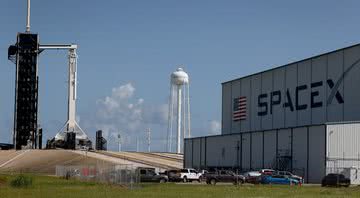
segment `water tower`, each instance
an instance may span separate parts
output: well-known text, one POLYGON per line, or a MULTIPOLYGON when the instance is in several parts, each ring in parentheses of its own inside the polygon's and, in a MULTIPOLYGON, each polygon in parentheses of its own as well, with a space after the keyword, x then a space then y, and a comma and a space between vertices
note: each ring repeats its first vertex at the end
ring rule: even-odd
POLYGON ((177 134, 176 138, 177 142, 176 152, 181 154, 181 139, 185 138, 185 137, 189 138, 191 136, 190 129, 190 109, 189 86, 189 76, 182 68, 178 68, 176 71, 171 74, 170 89, 169 106, 168 123, 167 146, 168 152, 172 152, 173 128, 173 123, 176 119, 176 130, 177 134))

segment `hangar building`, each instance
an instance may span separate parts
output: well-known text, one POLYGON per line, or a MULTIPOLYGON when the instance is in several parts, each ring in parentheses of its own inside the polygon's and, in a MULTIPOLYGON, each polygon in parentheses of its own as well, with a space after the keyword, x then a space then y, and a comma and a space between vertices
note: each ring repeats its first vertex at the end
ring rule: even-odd
POLYGON ((198 168, 236 168, 243 171, 270 168, 281 170, 288 170, 304 177, 306 183, 319 183, 326 174, 332 172, 340 172, 349 174, 353 179, 353 183, 360 176, 360 44, 352 46, 292 63, 259 73, 222 83, 222 135, 186 139, 184 145, 184 166, 198 168))

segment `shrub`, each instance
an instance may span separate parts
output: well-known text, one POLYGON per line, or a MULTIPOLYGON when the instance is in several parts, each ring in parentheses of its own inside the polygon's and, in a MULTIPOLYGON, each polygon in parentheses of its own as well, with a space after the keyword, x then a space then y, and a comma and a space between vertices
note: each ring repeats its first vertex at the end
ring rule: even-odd
POLYGON ((17 176, 13 179, 10 181, 10 185, 13 187, 18 188, 27 187, 31 186, 33 181, 32 177, 24 175, 19 175, 17 176))

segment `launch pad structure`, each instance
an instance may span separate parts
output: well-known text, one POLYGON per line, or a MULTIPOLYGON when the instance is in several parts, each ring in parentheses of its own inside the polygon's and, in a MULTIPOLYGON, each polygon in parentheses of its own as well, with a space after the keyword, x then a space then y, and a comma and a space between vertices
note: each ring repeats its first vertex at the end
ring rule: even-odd
POLYGON ((41 148, 40 142, 42 137, 42 129, 39 133, 38 124, 38 55, 45 50, 68 50, 68 58, 69 62, 68 67, 68 108, 67 121, 53 139, 49 141, 47 147, 58 147, 75 149, 84 146, 91 147, 91 142, 86 134, 76 121, 77 69, 77 45, 71 44, 39 45, 39 35, 30 32, 30 0, 27 0, 27 8, 26 29, 26 33, 18 33, 16 44, 9 47, 8 54, 8 59, 12 61, 16 64, 15 107, 14 116, 14 132, 13 136, 15 149, 32 148, 41 148))

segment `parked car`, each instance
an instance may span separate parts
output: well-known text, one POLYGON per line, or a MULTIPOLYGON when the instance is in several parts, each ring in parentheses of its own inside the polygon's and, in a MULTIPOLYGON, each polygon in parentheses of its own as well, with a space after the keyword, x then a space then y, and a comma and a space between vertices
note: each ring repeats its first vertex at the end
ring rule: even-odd
POLYGON ((246 183, 259 184, 261 181, 261 176, 262 174, 260 172, 256 171, 252 171, 244 173, 245 181, 246 183))
POLYGON ((196 181, 201 182, 202 176, 203 175, 195 170, 195 169, 188 168, 186 169, 181 169, 180 172, 180 177, 183 182, 194 181, 196 181))
POLYGON ((181 176, 180 170, 178 169, 174 169, 170 170, 167 170, 160 174, 163 174, 167 176, 168 177, 168 181, 175 182, 182 181, 181 176))
POLYGON ((240 183, 242 183, 241 184, 245 182, 245 177, 241 175, 238 175, 231 171, 224 170, 220 170, 220 171, 211 172, 206 174, 206 183, 214 185, 219 182, 223 182, 232 183, 236 185, 240 183))
POLYGON ((139 173, 140 177, 140 182, 155 182, 164 183, 168 182, 168 177, 166 175, 158 174, 156 173, 154 168, 138 168, 139 173))
POLYGON ((303 177, 290 173, 292 172, 286 171, 276 171, 278 172, 274 172, 273 174, 280 175, 282 175, 290 177, 290 178, 298 180, 301 184, 302 183, 304 182, 303 177))
POLYGON ((348 187, 350 186, 351 182, 349 178, 344 178, 346 177, 342 174, 334 174, 333 173, 326 175, 322 180, 322 186, 334 186, 339 187, 343 186, 348 187))
POLYGON ((263 177, 262 175, 261 183, 264 184, 278 184, 297 185, 301 183, 298 180, 291 178, 287 176, 281 175, 264 175, 263 177))
POLYGON ((208 170, 200 170, 199 173, 201 173, 201 177, 200 178, 201 182, 205 182, 206 180, 206 174, 210 173, 209 172, 208 170))
POLYGON ((263 175, 272 175, 275 171, 276 170, 270 169, 262 169, 258 172, 261 173, 263 175))

